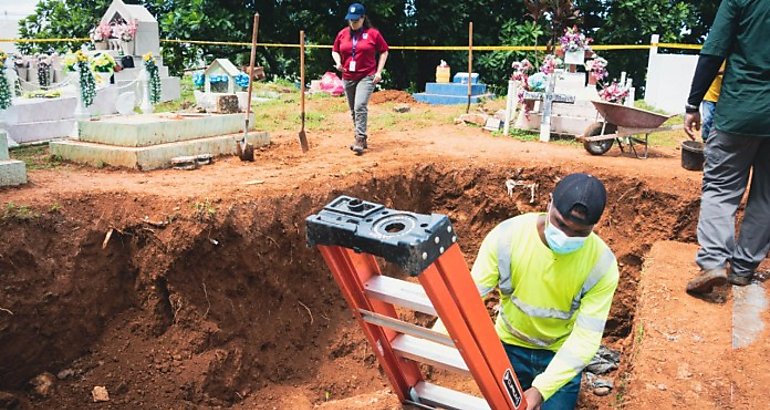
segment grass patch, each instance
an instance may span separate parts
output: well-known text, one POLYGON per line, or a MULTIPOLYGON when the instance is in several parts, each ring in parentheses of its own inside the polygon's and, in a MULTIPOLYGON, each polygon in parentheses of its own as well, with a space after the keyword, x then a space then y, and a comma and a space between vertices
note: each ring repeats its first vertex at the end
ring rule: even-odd
POLYGON ((175 100, 159 103, 153 107, 153 111, 158 113, 165 112, 174 112, 184 110, 189 108, 195 106, 195 100, 193 92, 195 88, 192 81, 192 75, 186 74, 180 79, 180 98, 175 100))
POLYGON ((26 221, 35 219, 40 217, 40 213, 39 213, 29 206, 25 205, 16 204, 12 202, 7 202, 3 209, 2 218, 4 220, 13 220, 26 221))
POLYGON ((10 150, 10 155, 12 159, 20 160, 24 162, 28 170, 51 169, 67 165, 59 157, 50 155, 49 147, 47 143, 44 145, 30 145, 15 147, 10 150))
POLYGON ((201 222, 206 222, 210 221, 214 219, 218 211, 210 199, 207 198, 203 201, 197 201, 192 205, 194 212, 195 218, 201 222))

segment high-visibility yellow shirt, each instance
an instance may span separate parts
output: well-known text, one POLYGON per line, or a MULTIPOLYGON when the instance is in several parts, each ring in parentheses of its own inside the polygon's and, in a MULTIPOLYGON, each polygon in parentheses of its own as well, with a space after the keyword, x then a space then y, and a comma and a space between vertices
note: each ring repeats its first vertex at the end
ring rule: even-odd
POLYGON ((538 214, 532 213, 515 217, 503 222, 491 231, 484 240, 472 269, 472 276, 482 296, 500 285, 502 280, 498 266, 501 256, 508 251, 500 250, 509 246, 511 295, 505 295, 501 288, 500 308, 495 325, 497 333, 502 341, 508 344, 534 349, 545 349, 557 352, 546 370, 534 379, 533 384, 546 400, 573 378, 588 364, 599 348, 619 276, 617 263, 611 249, 593 232, 580 249, 570 254, 558 255, 543 243, 537 229, 538 214))
POLYGON ((706 94, 704 97, 704 101, 714 102, 718 101, 721 90, 723 75, 726 65, 726 63, 723 63, 720 69, 720 73, 716 76, 706 94))

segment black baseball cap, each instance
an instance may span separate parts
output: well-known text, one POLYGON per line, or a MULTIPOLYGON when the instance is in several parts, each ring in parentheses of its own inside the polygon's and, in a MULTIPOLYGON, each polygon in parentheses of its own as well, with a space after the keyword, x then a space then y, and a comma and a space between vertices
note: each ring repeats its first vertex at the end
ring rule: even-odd
POLYGON ((366 14, 365 8, 362 4, 358 3, 354 3, 349 6, 347 10, 347 14, 345 18, 347 20, 357 20, 366 14))
POLYGON ((566 176, 557 184, 553 192, 553 205, 563 217, 584 225, 595 225, 599 220, 605 207, 607 197, 606 190, 602 182, 594 176, 583 173, 575 173, 566 176), (572 211, 577 207, 581 214, 584 213, 584 218, 573 214, 572 211))

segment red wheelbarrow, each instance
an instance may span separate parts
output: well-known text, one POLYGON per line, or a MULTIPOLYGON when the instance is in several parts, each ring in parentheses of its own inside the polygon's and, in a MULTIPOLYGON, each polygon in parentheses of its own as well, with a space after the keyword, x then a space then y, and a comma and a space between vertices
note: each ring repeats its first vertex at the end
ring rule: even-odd
POLYGON ((681 129, 682 125, 664 127, 660 126, 674 115, 665 115, 637 108, 609 102, 593 100, 592 102, 599 114, 603 117, 605 121, 598 121, 588 126, 582 136, 577 138, 584 143, 584 147, 591 155, 602 155, 610 149, 616 140, 622 152, 625 152, 624 143, 637 158, 647 158, 648 150, 648 139, 650 134, 658 132, 681 129), (641 155, 636 149, 635 144, 643 146, 643 151, 641 155), (644 135, 643 139, 637 136, 644 135))

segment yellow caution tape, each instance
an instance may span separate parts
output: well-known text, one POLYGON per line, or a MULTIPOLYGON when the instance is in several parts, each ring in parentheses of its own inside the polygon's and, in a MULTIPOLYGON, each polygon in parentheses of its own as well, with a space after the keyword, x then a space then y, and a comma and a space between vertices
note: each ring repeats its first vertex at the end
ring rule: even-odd
POLYGON ((90 38, 53 38, 51 39, 0 39, 0 43, 41 43, 64 42, 71 42, 86 41, 90 41, 90 38))
MULTIPOLYGON (((630 45, 591 45, 592 50, 601 51, 630 50, 646 50, 656 47, 670 49, 700 50, 703 45, 693 44, 671 43, 651 43, 653 44, 630 45)), ((230 46, 245 47, 250 47, 252 43, 244 42, 208 41, 192 40, 164 39, 160 42, 167 43, 230 46)), ((461 46, 389 46, 393 50, 432 51, 466 51, 470 48, 466 45, 461 46)), ((473 50, 478 51, 546 51, 546 46, 473 46, 473 50)), ((53 38, 49 39, 0 39, 0 43, 43 43, 66 42, 81 42, 90 41, 90 38, 53 38)), ((257 47, 284 48, 299 48, 300 44, 274 43, 257 43, 257 47)), ((305 44, 307 49, 331 49, 332 45, 305 44)))

